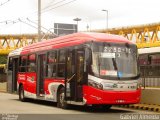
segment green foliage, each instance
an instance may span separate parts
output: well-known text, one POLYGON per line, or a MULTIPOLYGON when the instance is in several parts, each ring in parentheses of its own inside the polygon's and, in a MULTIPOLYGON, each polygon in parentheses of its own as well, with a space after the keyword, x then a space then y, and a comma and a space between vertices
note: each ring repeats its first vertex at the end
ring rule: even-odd
POLYGON ((6 64, 7 62, 7 56, 0 56, 0 64, 6 64))

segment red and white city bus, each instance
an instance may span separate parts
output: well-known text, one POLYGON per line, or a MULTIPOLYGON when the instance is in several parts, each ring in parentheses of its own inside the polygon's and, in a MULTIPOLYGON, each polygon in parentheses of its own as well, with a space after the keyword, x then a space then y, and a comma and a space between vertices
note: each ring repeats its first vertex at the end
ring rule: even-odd
POLYGON ((8 92, 18 92, 20 101, 24 101, 28 98, 38 99, 43 100, 57 102, 57 105, 62 108, 67 108, 69 104, 82 105, 87 105, 100 106, 103 108, 110 108, 114 104, 131 104, 138 103, 140 100, 141 89, 139 83, 140 77, 139 70, 137 62, 137 48, 135 44, 125 38, 120 36, 101 33, 75 33, 69 35, 58 37, 51 40, 44 41, 33 44, 13 51, 9 54, 8 59, 8 92))

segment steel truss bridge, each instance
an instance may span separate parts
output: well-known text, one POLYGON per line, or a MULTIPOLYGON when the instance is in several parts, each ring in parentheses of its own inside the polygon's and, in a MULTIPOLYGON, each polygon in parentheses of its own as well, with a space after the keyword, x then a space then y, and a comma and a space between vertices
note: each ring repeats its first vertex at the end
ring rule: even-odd
MULTIPOLYGON (((18 48, 20 48, 26 46, 30 44, 36 43, 38 40, 38 35, 36 34, 24 34, 18 35, 19 34, 15 35, 0 35, 0 55, 8 55, 9 53, 10 52, 18 48)), ((52 37, 53 39, 53 35, 48 34, 46 35, 43 37, 43 34, 42 37, 43 38, 45 39, 44 40, 48 39, 52 37)))
MULTIPOLYGON (((119 28, 115 28, 104 30, 93 30, 94 32, 107 33, 119 35, 121 35, 134 42, 137 44, 138 48, 149 47, 153 47, 160 46, 160 23, 154 23, 152 24, 148 24, 136 26, 124 27, 119 28)), ((0 55, 8 55, 9 52, 15 49, 26 46, 30 44, 35 43, 38 41, 38 37, 37 34, 23 34, 19 35, 0 35, 0 55)), ((46 39, 50 37, 50 35, 46 35, 44 39, 46 39)), ((0 63, 0 68, 2 68, 5 66, 1 64, 0 63)))
POLYGON ((151 24, 148 24, 136 26, 124 27, 118 28, 114 28, 106 30, 95 30, 95 32, 107 33, 120 35, 125 37, 131 41, 135 42, 137 44, 138 48, 151 47, 156 47, 160 46, 160 23, 155 23, 151 24))
MULTIPOLYGON (((0 57, 2 56, 3 56, 3 57, 8 55, 9 53, 10 52, 18 48, 19 48, 35 43, 38 41, 38 35, 36 34, 25 34, 17 35, 19 34, 16 34, 12 35, 0 35, 0 57)), ((43 39, 45 40, 55 37, 53 34, 44 34, 46 35, 42 35, 41 38, 45 38, 43 39)), ((4 69, 6 66, 6 64, 2 64, 0 63, 0 68, 0 69, 4 69)), ((1 63, 1 57, 0 60, 1 63)))

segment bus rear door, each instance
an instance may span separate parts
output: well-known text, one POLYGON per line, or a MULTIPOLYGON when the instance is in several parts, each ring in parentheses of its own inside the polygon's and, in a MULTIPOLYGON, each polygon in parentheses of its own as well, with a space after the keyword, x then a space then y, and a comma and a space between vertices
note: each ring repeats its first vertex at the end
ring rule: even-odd
POLYGON ((37 88, 36 92, 37 96, 43 96, 44 94, 44 79, 45 73, 46 59, 46 54, 38 54, 37 57, 37 82, 36 86, 37 84, 37 88))

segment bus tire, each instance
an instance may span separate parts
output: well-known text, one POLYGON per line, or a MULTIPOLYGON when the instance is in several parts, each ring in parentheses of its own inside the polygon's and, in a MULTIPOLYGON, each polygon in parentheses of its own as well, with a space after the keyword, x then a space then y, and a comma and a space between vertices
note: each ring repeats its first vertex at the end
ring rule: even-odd
POLYGON ((68 104, 66 102, 64 98, 65 98, 65 95, 64 90, 65 92, 64 87, 63 87, 59 90, 57 98, 57 106, 63 109, 67 109, 68 108, 68 104))
POLYGON ((19 89, 19 100, 23 102, 27 101, 26 100, 25 96, 24 95, 24 89, 22 84, 19 89))

